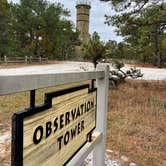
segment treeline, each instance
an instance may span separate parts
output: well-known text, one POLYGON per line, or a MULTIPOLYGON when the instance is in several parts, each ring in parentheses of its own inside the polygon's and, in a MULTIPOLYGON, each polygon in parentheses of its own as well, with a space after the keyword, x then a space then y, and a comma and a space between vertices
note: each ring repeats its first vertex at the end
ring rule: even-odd
POLYGON ((146 62, 146 61, 151 62, 156 66, 161 67, 162 64, 166 62, 166 5, 165 1, 153 0, 135 0, 131 1, 121 0, 102 0, 100 1, 111 2, 112 7, 116 10, 116 14, 110 16, 106 14, 106 24, 115 26, 117 34, 124 37, 124 42, 118 44, 112 40, 110 43, 112 48, 117 48, 112 51, 111 54, 114 57, 118 57, 117 52, 118 51, 119 57, 132 58, 132 59, 136 58, 146 62))
MULTIPOLYGON (((95 68, 98 62, 98 61, 107 60, 107 61, 112 60, 123 60, 121 59, 131 60, 144 61, 142 55, 135 51, 133 47, 124 41, 119 43, 118 42, 114 40, 110 40, 107 42, 102 42, 98 33, 96 32, 94 32, 90 38, 88 44, 86 44, 82 46, 83 54, 84 59, 89 60, 94 63, 95 68)), ((148 62, 148 59, 146 59, 146 62, 148 62)))
MULTIPOLYGON (((148 44, 152 46, 150 47, 149 47, 145 45, 139 45, 133 46, 135 45, 128 43, 130 42, 126 42, 126 40, 118 43, 117 41, 111 40, 105 44, 107 52, 106 51, 107 58, 119 59, 134 60, 139 61, 137 62, 148 63, 153 63, 155 54, 154 45, 151 43, 148 44)), ((160 45, 161 63, 166 63, 166 38, 163 38, 160 45)))
MULTIPOLYGON (((153 63, 154 58, 155 54, 154 48, 152 47, 141 46, 139 45, 136 47, 129 43, 125 40, 121 42, 118 43, 118 42, 114 40, 110 40, 107 42, 102 42, 98 33, 96 32, 94 32, 90 38, 89 43, 82 46, 83 54, 83 58, 87 60, 89 60, 94 63, 94 66, 96 66, 98 62, 105 59, 106 60, 110 60, 114 61, 121 60, 127 60, 135 62, 152 63, 153 63), (140 50, 136 49, 140 46, 140 50)), ((161 62, 160 66, 159 67, 163 64, 166 63, 166 38, 163 38, 163 39, 160 46, 161 62)))
POLYGON ((51 3, 44 0, 20 0, 19 4, 10 3, 6 0, 0 0, 0 56, 1 58, 6 55, 9 56, 28 56, 39 57, 37 56, 45 57, 61 59, 68 59, 74 55, 74 46, 78 41, 78 32, 75 31, 73 23, 66 18, 70 15, 70 11, 64 8, 62 4, 58 3, 51 3))

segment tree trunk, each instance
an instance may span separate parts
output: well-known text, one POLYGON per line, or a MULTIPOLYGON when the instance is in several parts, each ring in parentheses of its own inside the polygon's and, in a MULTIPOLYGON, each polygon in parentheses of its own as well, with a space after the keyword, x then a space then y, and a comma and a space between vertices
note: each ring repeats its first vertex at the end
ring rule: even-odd
POLYGON ((160 69, 161 65, 161 61, 160 48, 160 31, 159 27, 161 26, 157 25, 156 24, 155 31, 155 37, 154 35, 155 41, 155 53, 153 59, 153 65, 159 67, 160 69))
POLYGON ((98 61, 94 61, 93 63, 94 65, 95 70, 96 68, 98 63, 96 62, 98 61))
POLYGON ((2 52, 0 52, 0 62, 3 61, 4 57, 5 54, 2 52))

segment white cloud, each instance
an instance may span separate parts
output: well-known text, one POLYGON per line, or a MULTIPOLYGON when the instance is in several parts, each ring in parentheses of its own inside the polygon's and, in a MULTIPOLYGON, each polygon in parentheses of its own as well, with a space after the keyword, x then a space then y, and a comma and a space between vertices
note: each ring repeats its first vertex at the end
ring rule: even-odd
MULTIPOLYGON (((101 40, 105 41, 112 40, 122 41, 122 37, 117 36, 114 31, 114 28, 110 26, 104 24, 105 19, 104 16, 105 14, 109 15, 113 15, 114 13, 110 4, 102 2, 98 0, 95 0, 91 1, 91 6, 90 23, 90 31, 91 35, 94 31, 98 32, 101 37, 101 40)), ((76 0, 48 0, 51 2, 59 2, 65 5, 63 6, 71 11, 71 17, 68 19, 71 19, 75 24, 76 22, 76 10, 75 6, 76 4, 76 0)), ((19 2, 19 0, 12 0, 15 2, 19 2)))

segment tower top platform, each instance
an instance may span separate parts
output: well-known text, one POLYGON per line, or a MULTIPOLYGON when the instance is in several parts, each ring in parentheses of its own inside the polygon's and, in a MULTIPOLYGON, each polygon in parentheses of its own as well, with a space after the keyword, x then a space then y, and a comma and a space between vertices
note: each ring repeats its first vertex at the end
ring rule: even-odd
POLYGON ((76 2, 76 6, 83 5, 85 5, 91 7, 91 2, 88 0, 77 0, 76 2))

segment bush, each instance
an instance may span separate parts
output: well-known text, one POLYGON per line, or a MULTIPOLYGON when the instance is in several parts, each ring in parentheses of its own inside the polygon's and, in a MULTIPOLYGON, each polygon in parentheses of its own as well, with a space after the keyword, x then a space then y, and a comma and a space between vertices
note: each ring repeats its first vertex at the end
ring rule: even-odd
POLYGON ((128 69, 130 70, 124 71, 121 69, 124 67, 124 63, 123 63, 119 61, 114 61, 113 60, 112 65, 114 69, 115 70, 111 70, 110 73, 110 79, 109 77, 110 84, 113 88, 117 88, 119 84, 125 82, 126 77, 127 78, 131 78, 134 79, 142 77, 143 75, 140 70, 135 68, 135 67, 128 69))

